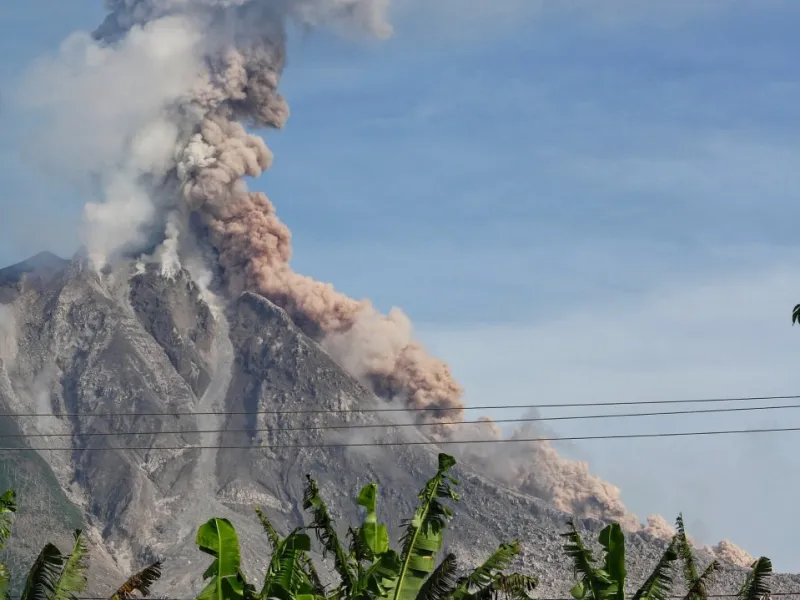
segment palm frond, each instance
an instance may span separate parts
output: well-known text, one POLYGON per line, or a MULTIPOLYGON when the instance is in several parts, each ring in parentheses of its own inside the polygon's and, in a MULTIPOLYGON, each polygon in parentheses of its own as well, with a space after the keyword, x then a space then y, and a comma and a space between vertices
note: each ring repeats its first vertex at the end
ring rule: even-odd
POLYGON ((510 600, 530 600, 530 593, 533 592, 539 583, 538 578, 517 573, 513 573, 508 575, 502 575, 498 580, 496 584, 497 590, 510 600))
POLYGON ((685 581, 687 585, 691 585, 691 582, 697 581, 700 576, 696 564, 692 550, 687 538, 682 514, 679 514, 676 520, 677 542, 677 550, 683 564, 683 572, 685 581))
POLYGON ((537 578, 517 573, 507 575, 498 574, 489 586, 482 589, 476 593, 468 596, 468 600, 496 600, 502 596, 507 600, 531 600, 530 593, 535 589, 538 584, 537 578))
POLYGON ((9 489, 0 496, 0 549, 3 548, 11 533, 12 518, 17 509, 16 494, 15 490, 9 489))
POLYGON ((666 600, 674 584, 674 563, 678 558, 678 554, 675 547, 679 543, 676 536, 671 542, 663 554, 661 558, 652 572, 645 582, 634 595, 633 600, 666 600))
POLYGON ((606 600, 612 593, 616 591, 614 583, 608 573, 604 570, 594 566, 595 560, 594 555, 584 544, 580 534, 575 526, 575 522, 571 518, 567 523, 569 531, 560 535, 566 540, 564 544, 564 552, 572 562, 572 567, 578 581, 570 591, 571 597, 581 600, 585 598, 589 600, 606 600))
POLYGON ((342 546, 335 528, 335 524, 330 515, 326 504, 320 495, 317 484, 311 476, 307 474, 307 483, 303 499, 303 509, 312 511, 313 519, 309 528, 314 530, 317 538, 323 547, 323 557, 331 554, 334 558, 334 564, 342 583, 342 587, 346 590, 352 589, 355 584, 355 576, 353 572, 353 566, 342 546))
POLYGON ((260 595, 261 599, 272 598, 288 600, 302 594, 309 594, 313 592, 313 585, 307 575, 304 556, 311 548, 309 536, 296 529, 279 544, 272 556, 265 579, 263 590, 260 595))
POLYGON ((394 550, 390 549, 382 554, 378 555, 363 575, 358 581, 357 586, 351 593, 348 600, 372 600, 379 599, 384 600, 392 596, 399 582, 399 575, 402 566, 400 557, 394 550))
POLYGON ((38 556, 29 572, 22 595, 20 600, 50 600, 55 589, 56 582, 65 562, 65 558, 54 544, 47 544, 38 556))
POLYGON ((359 531, 348 526, 347 536, 349 540, 349 552, 357 564, 359 564, 369 559, 369 550, 363 540, 359 535, 359 531))
POLYGON ((83 592, 87 586, 88 552, 88 548, 81 530, 76 530, 74 533, 75 540, 72 551, 66 560, 58 578, 51 600, 75 600, 77 594, 83 592))
POLYGON ((800 323, 800 304, 799 304, 794 307, 792 314, 792 326, 796 323, 800 323))
POLYGON ((574 575, 578 581, 571 591, 572 596, 578 600, 588 597, 592 600, 600 600, 595 592, 595 582, 598 578, 599 569, 594 566, 595 560, 592 552, 585 546, 572 518, 568 522, 569 531, 560 535, 566 540, 563 547, 565 553, 572 563, 574 575))
POLYGON ((280 537, 271 522, 260 507, 256 507, 255 511, 262 527, 268 538, 272 550, 273 552, 280 542, 280 537))
POLYGON ((519 553, 520 550, 518 540, 507 544, 503 544, 481 565, 475 569, 467 576, 462 578, 458 583, 458 587, 452 597, 456 600, 469 596, 475 596, 483 590, 490 589, 497 579, 519 553))
POLYGON ((416 600, 446 600, 451 595, 455 588, 457 583, 457 575, 458 566, 456 558, 454 554, 451 553, 446 556, 421 587, 417 595, 416 600))
POLYGON ((152 585, 161 577, 161 562, 157 561, 144 569, 133 575, 112 595, 110 600, 130 600, 135 597, 137 591, 144 597, 149 596, 152 585))
POLYGON ((403 521, 404 532, 401 538, 401 543, 403 547, 403 555, 407 555, 410 550, 417 530, 426 536, 435 536, 445 529, 453 514, 451 509, 439 500, 458 500, 459 496, 454 490, 452 485, 456 480, 447 476, 442 477, 436 477, 428 482, 418 497, 424 503, 419 506, 412 519, 403 521))
POLYGON ((311 558, 306 552, 301 555, 301 563, 304 568, 309 581, 311 582, 314 592, 320 596, 325 596, 326 592, 326 589, 321 580, 314 564, 311 558))
POLYGON ((349 553, 352 560, 357 580, 361 580, 365 573, 365 568, 364 563, 371 558, 371 554, 359 531, 352 527, 348 527, 347 536, 349 540, 349 553))
POLYGON ((459 482, 448 473, 456 463, 455 458, 441 452, 438 457, 438 467, 436 475, 428 481, 418 495, 420 501, 412 519, 403 522, 404 532, 401 538, 401 564, 397 579, 397 583, 392 592, 392 600, 413 600, 430 574, 434 571, 436 554, 443 546, 443 531, 453 514, 451 509, 441 501, 446 500, 458 501, 459 496, 453 488, 459 482))
POLYGON ((686 595, 683 600, 708 600, 708 589, 712 582, 716 573, 720 567, 720 563, 714 559, 708 566, 700 576, 692 582, 686 582, 690 586, 686 595))
POLYGON ((773 572, 772 564, 770 559, 766 557, 761 557, 754 562, 742 587, 739 592, 738 597, 741 600, 761 600, 770 596, 771 592, 770 582, 773 572))

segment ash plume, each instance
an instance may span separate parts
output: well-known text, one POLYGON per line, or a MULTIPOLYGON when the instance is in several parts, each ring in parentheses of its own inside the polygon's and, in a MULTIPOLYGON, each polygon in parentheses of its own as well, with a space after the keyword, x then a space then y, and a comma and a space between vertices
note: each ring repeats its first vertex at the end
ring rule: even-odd
MULTIPOLYGON (((28 93, 50 114, 58 138, 67 140, 70 159, 59 164, 71 173, 82 172, 92 181, 96 199, 86 204, 83 239, 98 271, 119 257, 140 253, 157 258, 166 277, 191 260, 189 246, 210 246, 225 285, 234 297, 245 290, 258 292, 286 310, 305 331, 325 344, 332 356, 381 395, 407 402, 412 407, 440 407, 449 411, 426 415, 442 419, 459 417, 462 391, 445 363, 429 355, 413 337, 408 319, 397 310, 381 315, 368 301, 351 299, 328 284, 297 273, 291 267, 291 233, 265 194, 248 190, 244 178, 261 176, 272 165, 272 155, 262 138, 247 128, 282 129, 290 110, 278 88, 285 61, 287 29, 290 23, 382 37, 390 35, 387 0, 106 0, 109 15, 92 36, 78 35, 67 41, 56 59, 40 64, 28 93), (43 91, 55 81, 65 98, 55 99, 43 91), (92 98, 92 110, 87 109, 85 99, 92 98)), ((59 163, 66 148, 62 146, 50 162, 59 163)))
MULTIPOLYGON (((641 528, 638 518, 627 509, 621 499, 621 493, 618 487, 590 473, 588 463, 561 457, 549 441, 507 444, 508 448, 503 449, 508 481, 518 488, 547 501, 560 510, 581 516, 616 521, 626 530, 635 531, 641 528)), ((514 431, 511 438, 524 439, 542 437, 530 423, 514 431)))
POLYGON ((719 559, 737 566, 747 568, 751 567, 755 558, 746 551, 729 540, 722 540, 717 545, 706 548, 711 552, 719 559))
POLYGON ((652 515, 647 518, 647 522, 642 531, 645 533, 657 538, 666 539, 672 538, 675 534, 675 528, 660 515, 652 515))
MULTIPOLYGON (((292 23, 384 38, 391 34, 387 0, 106 0, 109 15, 93 35, 79 34, 67 39, 56 57, 40 62, 22 89, 26 104, 44 113, 45 136, 37 143, 36 160, 76 181, 93 198, 85 206, 83 239, 90 258, 99 271, 119 257, 146 256, 159 261, 164 275, 171 278, 180 267, 187 269, 206 294, 218 272, 232 297, 244 291, 255 291, 283 308, 347 370, 385 398, 404 402, 411 408, 440 408, 415 415, 418 419, 438 422, 463 420, 462 390, 446 363, 429 355, 415 338, 409 319, 397 308, 383 315, 367 300, 357 300, 292 269, 291 233, 265 193, 249 191, 244 178, 259 176, 272 166, 272 153, 254 129, 282 129, 289 115, 289 107, 278 88, 286 60, 287 29, 292 23)), ((590 474, 585 463, 562 458, 550 444, 545 442, 509 444, 478 457, 509 483, 574 514, 617 520, 630 530, 640 528, 637 518, 627 511, 616 487, 590 474)), ((503 432, 489 422, 459 433, 457 428, 439 427, 437 435, 499 438, 503 432)))

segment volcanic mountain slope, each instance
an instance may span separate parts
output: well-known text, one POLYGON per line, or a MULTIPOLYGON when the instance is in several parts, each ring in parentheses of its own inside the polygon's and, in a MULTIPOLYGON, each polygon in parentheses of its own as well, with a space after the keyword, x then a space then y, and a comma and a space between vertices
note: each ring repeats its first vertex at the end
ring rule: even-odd
MULTIPOLYGON (((212 516, 230 517, 240 530, 246 569, 255 573, 264 568, 266 545, 251 509, 260 504, 284 533, 303 520, 301 501, 305 473, 313 474, 340 525, 359 518, 352 497, 363 484, 373 480, 381 484, 381 511, 397 535, 399 520, 411 513, 420 484, 434 472, 438 448, 432 445, 352 446, 393 441, 427 442, 423 432, 413 427, 318 429, 323 426, 387 424, 383 415, 325 411, 382 406, 381 402, 346 373, 280 309, 258 295, 245 293, 224 308, 183 270, 166 278, 157 267, 127 262, 100 277, 81 256, 67 262, 50 255, 42 255, 0 272, 0 406, 1 411, 19 416, 2 422, 3 448, 30 446, 41 450, 4 450, 0 456, 0 483, 19 488, 21 507, 10 559, 18 578, 23 564, 49 538, 64 544, 70 527, 86 526, 93 542, 93 596, 109 593, 115 580, 157 558, 164 557, 164 576, 158 591, 185 598, 199 589, 206 560, 193 546, 197 525, 212 516), (102 435, 122 431, 132 435, 102 435)), ((463 497, 448 537, 450 546, 466 564, 480 560, 500 542, 520 538, 524 551, 520 567, 542 577, 541 596, 564 595, 572 578, 559 546, 567 515, 532 497, 507 488, 462 461, 459 467, 463 497)), ((633 583, 641 580, 663 550, 664 542, 641 533, 630 536, 632 560, 629 572, 633 583)), ((729 591, 741 581, 741 572, 731 568, 719 581, 720 590, 729 591)), ((800 579, 781 575, 779 589, 800 591, 800 579)), ((596 532, 603 524, 584 518, 583 526, 596 532)), ((456 446, 443 449, 458 454, 456 446)))

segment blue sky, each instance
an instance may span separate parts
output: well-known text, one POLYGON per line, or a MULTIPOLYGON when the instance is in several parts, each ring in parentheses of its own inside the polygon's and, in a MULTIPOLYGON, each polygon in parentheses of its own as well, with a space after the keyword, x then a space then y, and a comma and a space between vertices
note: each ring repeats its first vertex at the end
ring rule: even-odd
MULTIPOLYGON (((789 0, 636 1, 632 0, 493 0, 491 11, 479 0, 399 0, 396 37, 388 42, 343 41, 324 34, 293 38, 283 89, 293 111, 285 131, 267 133, 276 166, 253 186, 267 192, 293 230, 297 270, 331 281, 351 295, 371 297, 383 308, 400 305, 412 316, 425 343, 453 364, 473 404, 629 400, 800 393, 800 333, 789 326, 789 309, 800 299, 799 220, 800 38, 800 5, 789 0)), ((796 522, 797 477, 800 435, 576 444, 563 448, 621 487, 625 501, 641 516, 658 511, 670 518, 682 509, 698 537, 709 543, 728 536, 754 554, 770 554, 780 569, 800 571, 800 551, 780 532, 796 522), (742 473, 753 473, 754 485, 742 487, 742 473)), ((6 0, 0 21, 0 205, 0 263, 9 263, 46 247, 66 255, 76 247, 81 198, 47 174, 27 167, 20 154, 26 131, 5 98, 33 59, 56 48, 75 29, 91 29, 102 17, 100 1, 6 0)), ((771 413, 602 424, 610 432, 800 425, 800 410, 771 413)), ((597 433, 596 422, 555 427, 563 435, 597 433)))

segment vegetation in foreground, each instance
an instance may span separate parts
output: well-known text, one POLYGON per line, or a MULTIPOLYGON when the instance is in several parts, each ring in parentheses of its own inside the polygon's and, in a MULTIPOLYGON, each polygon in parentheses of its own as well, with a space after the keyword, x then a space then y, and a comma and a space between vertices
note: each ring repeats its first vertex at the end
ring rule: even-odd
MULTIPOLYGON (((88 547, 82 531, 76 530, 74 534, 74 542, 71 552, 65 556, 54 544, 45 544, 29 571, 19 600, 74 600, 86 589, 89 554, 88 547)), ((161 565, 158 561, 132 576, 119 587, 109 600, 131 600, 137 592, 145 596, 150 593, 150 587, 161 576, 161 565)), ((12 518, 17 509, 16 499, 14 490, 9 490, 0 497, 0 551, 4 548, 11 532, 12 518)), ((0 564, 0 598, 10 600, 10 586, 11 574, 6 564, 0 564)))
POLYGON ((454 488, 458 483, 449 472, 456 463, 451 456, 440 454, 436 473, 418 494, 419 503, 412 517, 405 521, 398 549, 391 548, 387 527, 377 519, 378 487, 373 483, 363 487, 356 502, 365 509, 364 521, 356 528, 348 528, 348 546, 343 544, 315 481, 309 475, 302 505, 313 515, 310 525, 293 530, 287 537, 281 538, 263 513, 257 513, 274 550, 260 591, 247 581, 241 570, 238 540, 233 524, 224 519, 211 519, 200 528, 196 539, 200 550, 215 558, 203 577, 209 581, 198 600, 265 600, 275 598, 283 600, 489 600, 502 596, 510 600, 528 600, 537 582, 532 576, 505 572, 520 549, 517 541, 501 545, 484 563, 467 575, 458 577, 459 567, 454 554, 447 554, 437 566, 437 556, 443 547, 443 533, 453 514, 446 502, 460 499, 454 488), (332 556, 338 584, 330 588, 324 587, 309 554, 312 540, 308 533, 313 533, 322 548, 323 556, 332 556))
MULTIPOLYGON (((341 539, 315 481, 309 475, 302 505, 311 515, 311 524, 297 528, 282 538, 262 511, 255 509, 273 551, 260 587, 247 581, 241 567, 241 556, 237 532, 229 519, 212 518, 199 528, 196 541, 200 550, 214 558, 202 576, 206 584, 196 600, 501 600, 530 600, 538 581, 535 577, 507 571, 521 549, 518 540, 502 544, 478 568, 464 574, 452 552, 438 559, 443 546, 443 534, 453 515, 449 502, 458 501, 457 480, 450 474, 456 459, 440 453, 437 471, 418 494, 419 502, 411 518, 403 522, 403 532, 397 549, 391 547, 387 526, 378 520, 378 485, 372 482, 361 490, 356 501, 365 510, 362 524, 347 529, 346 541, 341 539), (329 578, 337 583, 325 586, 311 558, 312 534, 324 555, 333 558, 334 569, 329 578)), ((564 550, 577 578, 570 595, 576 600, 710 600, 708 590, 721 566, 716 560, 700 571, 680 515, 676 523, 677 531, 651 573, 628 599, 625 538, 619 524, 610 524, 601 530, 598 539, 602 557, 599 565, 571 520, 564 535, 564 550), (677 587, 684 591, 681 595, 673 595, 677 587)), ((64 556, 52 543, 45 546, 30 568, 20 600, 82 600, 78 595, 86 589, 89 553, 82 531, 76 531, 72 551, 64 556)), ((771 560, 763 556, 753 564, 737 596, 737 600, 764 600, 770 597, 771 560)), ((138 594, 146 597, 161 574, 161 564, 157 562, 131 577, 111 596, 110 600, 130 600, 138 594)), ((17 503, 13 489, 0 496, 0 550, 8 539, 17 503)), ((10 600, 9 590, 10 572, 6 565, 0 563, 0 600, 10 600)))

